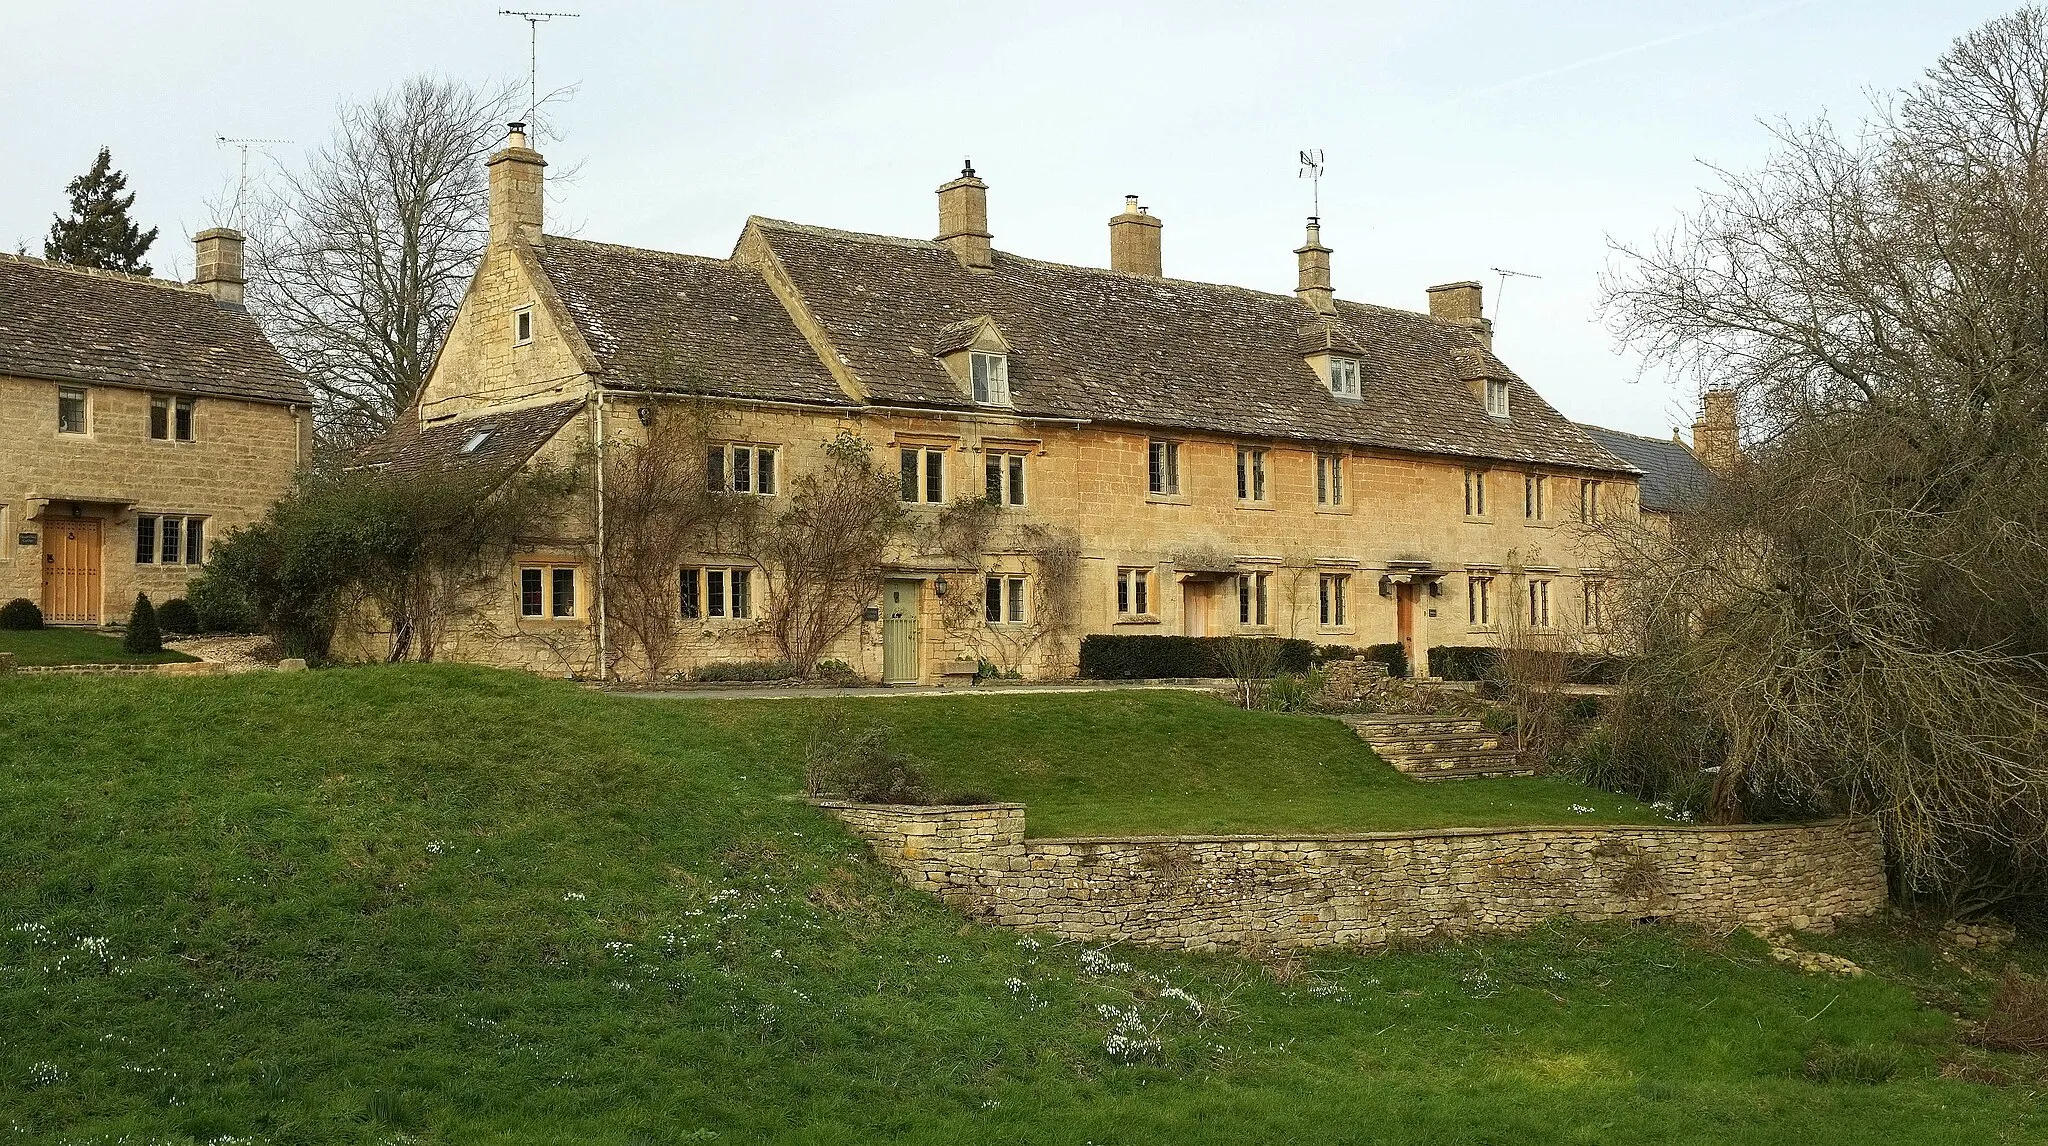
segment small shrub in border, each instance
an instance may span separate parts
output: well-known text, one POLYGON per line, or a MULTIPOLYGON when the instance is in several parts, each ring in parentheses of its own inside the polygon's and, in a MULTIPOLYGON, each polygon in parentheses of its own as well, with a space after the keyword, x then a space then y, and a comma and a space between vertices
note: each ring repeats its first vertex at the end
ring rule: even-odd
POLYGON ((138 594, 130 615, 123 641, 124 650, 134 654, 150 654, 162 651, 162 639, 155 611, 146 594, 138 594))
POLYGON ((859 803, 918 805, 939 802, 932 799, 918 763, 891 747, 891 727, 879 724, 856 730, 841 715, 833 714, 816 728, 805 753, 805 792, 812 797, 840 797, 859 803))
POLYGON ((156 608, 156 614, 159 627, 165 634, 190 635, 199 632, 199 622, 196 609, 184 598, 172 598, 156 608))
POLYGON ((731 661, 710 663, 698 667, 692 674, 692 679, 701 682, 766 682, 792 679, 798 676, 794 666, 785 661, 731 661))
POLYGON ((25 598, 16 598, 0 606, 0 630, 24 631, 37 630, 44 628, 44 617, 38 605, 25 598))
MULTIPOLYGON (((1224 665, 1222 654, 1232 643, 1247 639, 1236 637, 1194 637, 1163 635, 1124 636, 1095 634, 1083 637, 1080 648, 1081 677, 1088 679, 1149 679, 1216 678, 1232 675, 1224 665)), ((1304 640, 1273 638, 1249 638, 1263 642, 1269 641, 1278 647, 1278 671, 1305 673, 1312 665, 1314 644, 1304 640)))
POLYGON ((1980 1044, 1990 1049, 2017 1053, 2048 1054, 2048 979, 2030 977, 2016 970, 2008 970, 1991 999, 1979 1039, 1980 1044))

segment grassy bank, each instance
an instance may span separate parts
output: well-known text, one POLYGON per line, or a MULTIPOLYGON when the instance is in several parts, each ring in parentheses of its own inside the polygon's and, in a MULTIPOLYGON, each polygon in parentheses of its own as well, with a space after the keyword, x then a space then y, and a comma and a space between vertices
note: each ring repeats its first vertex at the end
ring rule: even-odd
POLYGON ((86 664, 145 664, 188 662, 198 659, 169 649, 151 654, 132 654, 124 648, 120 638, 89 629, 47 628, 27 631, 0 630, 0 653, 14 653, 18 664, 33 666, 86 664))
MULTIPOLYGON (((1962 1047, 1953 1021, 1895 980, 1804 977, 1765 960, 1760 945, 1654 929, 1554 927, 1524 938, 1403 953, 1322 956, 1265 967, 1236 958, 1093 951, 976 926, 892 882, 837 825, 792 801, 806 714, 793 703, 662 704, 616 699, 505 673, 407 667, 191 680, 26 679, 0 685, 0 1092, 0 1142, 540 1143, 998 1141, 1009 1143, 2022 1142, 2048 1137, 2035 1064, 1962 1047), (1883 1082, 1815 1081, 1805 1063, 1881 1060, 1883 1082), (1945 1076, 1961 1063, 2016 1082, 1996 1087, 1945 1076)), ((1276 749, 1280 727, 1187 697, 1159 702, 1186 744, 1103 739, 1150 717, 1126 710, 1091 724, 1083 709, 1123 697, 1023 698, 877 704, 921 755, 953 758, 946 745, 1009 743, 1016 756, 978 752, 956 782, 1027 776, 1047 795, 1088 758, 1048 747, 1104 740, 1102 755, 1200 762, 1196 743, 1242 734, 1303 778, 1358 765, 1332 739, 1299 758, 1276 749)), ((1991 969, 1928 961, 1961 1010, 1979 1004, 1991 969)))

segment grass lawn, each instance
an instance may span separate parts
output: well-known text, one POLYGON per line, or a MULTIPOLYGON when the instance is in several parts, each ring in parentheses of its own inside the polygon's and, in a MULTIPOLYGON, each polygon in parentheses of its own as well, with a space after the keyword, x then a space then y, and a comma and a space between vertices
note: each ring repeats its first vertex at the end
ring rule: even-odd
POLYGON ((151 654, 132 654, 123 649, 121 638, 88 629, 66 628, 47 628, 39 630, 0 630, 0 653, 13 653, 20 665, 131 664, 188 662, 199 659, 186 654, 169 650, 151 654))
MULTIPOLYGON (((418 666, 198 679, 26 678, 0 691, 0 1143, 668 1143, 672 1142, 1145 1143, 2011 1143, 2048 1141, 2043 1062, 1969 1050, 1948 1013, 1915 1001, 1919 990, 1967 1014, 2007 956, 1940 958, 1884 931, 1834 940, 1884 973, 1851 981, 1803 975, 1768 961, 1758 943, 1655 928, 1553 926, 1520 938, 1396 953, 1324 954, 1266 967, 1240 959, 1118 949, 1105 955, 975 925, 896 883, 835 822, 792 800, 807 713, 793 702, 647 703, 487 670, 418 666), (1801 1067, 1825 1046, 1875 1080, 1815 1081, 1801 1067), (1108 1036, 1135 1023, 1136 1053, 1112 1054, 1108 1036)), ((917 752, 996 742, 1047 769, 1084 769, 1082 742, 1147 714, 1085 715, 1124 696, 876 702, 917 752)), ((1177 696, 1161 711, 1199 719, 1180 742, 1243 736, 1278 761, 1285 726, 1177 696)), ((1286 766, 1303 778, 1362 765, 1304 720, 1301 745, 1328 745, 1286 766)), ((961 782, 1025 776, 1047 793, 1056 780, 986 751, 961 782)), ((1130 730, 1102 753, 1172 760, 1173 747, 1130 730)))

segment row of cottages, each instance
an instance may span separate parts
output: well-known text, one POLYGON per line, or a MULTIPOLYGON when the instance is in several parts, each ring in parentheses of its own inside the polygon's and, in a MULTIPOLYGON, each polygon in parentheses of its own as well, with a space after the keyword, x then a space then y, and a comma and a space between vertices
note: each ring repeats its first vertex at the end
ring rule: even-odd
MULTIPOLYGON (((1604 579, 1586 553, 1582 520, 1637 511, 1638 470, 1563 417, 1494 354, 1476 282, 1430 287, 1426 314, 1338 299, 1316 220, 1309 221, 1292 296, 1164 276, 1160 221, 1131 199, 1110 222, 1108 269, 1047 263, 993 248, 985 184, 970 167, 939 189, 936 239, 887 237, 751 217, 729 258, 709 258, 550 236, 542 231, 543 161, 516 124, 507 146, 489 159, 490 244, 416 411, 375 461, 386 466, 573 464, 597 443, 644 442, 666 424, 716 411, 700 471, 708 485, 773 506, 843 430, 859 436, 900 483, 913 520, 932 525, 965 498, 999 505, 999 525, 979 551, 906 539, 880 570, 880 590, 826 655, 884 682, 932 682, 980 659, 1035 677, 1072 674, 1082 634, 1274 634, 1349 645, 1401 642, 1417 664, 1430 646, 1492 643, 1505 622, 1567 633, 1599 630, 1604 579)), ((645 674, 606 615, 599 497, 524 547, 468 622, 447 627, 435 655, 553 672, 645 674)), ((662 671, 777 655, 768 631, 777 571, 708 541, 661 571, 678 635, 662 671)))
POLYGON ((124 620, 138 592, 158 602, 180 595, 223 533, 256 520, 287 490, 311 451, 312 399, 302 378, 282 359, 243 307, 242 234, 221 227, 196 236, 196 280, 185 284, 0 254, 0 599, 38 601, 48 624, 95 625, 124 620))

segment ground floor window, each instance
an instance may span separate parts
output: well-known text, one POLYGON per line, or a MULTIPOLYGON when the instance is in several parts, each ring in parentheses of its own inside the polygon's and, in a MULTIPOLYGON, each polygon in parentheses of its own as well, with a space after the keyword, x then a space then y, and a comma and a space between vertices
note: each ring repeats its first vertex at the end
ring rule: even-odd
POLYGON ((984 609, 985 619, 988 624, 1021 623, 1025 620, 1026 581, 1024 577, 1008 575, 991 575, 985 579, 984 609))
POLYGON ((1324 627, 1342 627, 1347 625, 1347 603, 1349 574, 1325 573, 1319 576, 1319 610, 1320 624, 1324 627))
POLYGON ((685 567, 679 572, 681 615, 684 619, 724 618, 749 619, 752 615, 752 570, 747 568, 711 567, 685 567))
POLYGON ((1595 631, 1604 629, 1604 583, 1599 581, 1586 581, 1583 586, 1583 615, 1586 628, 1595 631))
POLYGON ((1153 571, 1149 568, 1136 567, 1119 569, 1117 584, 1117 612, 1120 617, 1132 617, 1147 616, 1151 615, 1150 592, 1153 571))
POLYGON ((1531 580, 1528 584, 1529 606, 1529 623, 1536 628, 1546 628, 1550 626, 1550 580, 1531 580))
POLYGON ((135 560, 137 564, 198 565, 205 563, 206 518, 197 516, 152 514, 141 514, 136 518, 136 549, 135 560))
POLYGON ((527 618, 573 619, 579 615, 578 596, 579 567, 572 565, 527 565, 519 568, 520 617, 527 618))
POLYGON ((1245 627, 1266 627, 1269 623, 1269 573, 1260 572, 1237 575, 1239 623, 1245 627))
POLYGON ((1491 576, 1473 575, 1468 578, 1468 622, 1474 626, 1492 625, 1490 600, 1492 580, 1491 576))

